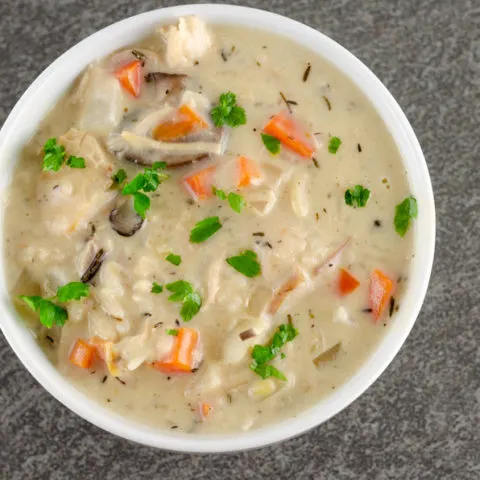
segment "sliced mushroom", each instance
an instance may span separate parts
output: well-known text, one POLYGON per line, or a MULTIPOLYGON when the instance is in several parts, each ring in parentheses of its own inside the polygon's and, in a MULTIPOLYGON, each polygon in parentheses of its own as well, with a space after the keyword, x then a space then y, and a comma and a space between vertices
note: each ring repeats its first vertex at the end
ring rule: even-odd
POLYGON ((111 212, 109 218, 112 227, 120 236, 129 237, 135 234, 141 227, 144 221, 141 216, 136 213, 133 207, 133 202, 129 199, 128 199, 115 207, 111 212))
POLYGON ((157 71, 146 74, 144 78, 146 83, 154 84, 156 86, 158 95, 158 100, 164 99, 170 101, 176 101, 183 93, 186 87, 185 84, 188 76, 184 74, 171 74, 157 71))
POLYGON ((335 359, 341 347, 341 342, 339 342, 333 346, 316 357, 314 358, 313 362, 316 367, 318 367, 323 364, 331 361, 335 359))
POLYGON ((143 165, 151 165, 156 162, 164 162, 169 166, 178 166, 205 158, 210 154, 222 155, 225 148, 226 133, 223 129, 213 131, 198 132, 195 136, 187 137, 180 142, 165 142, 157 141, 147 137, 138 135, 128 131, 124 131, 119 134, 112 134, 108 140, 108 147, 117 157, 143 165))

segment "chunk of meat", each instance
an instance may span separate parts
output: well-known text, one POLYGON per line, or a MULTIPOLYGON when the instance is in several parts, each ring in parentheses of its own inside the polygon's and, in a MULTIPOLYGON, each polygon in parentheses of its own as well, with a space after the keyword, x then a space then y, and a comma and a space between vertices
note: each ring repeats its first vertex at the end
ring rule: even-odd
POLYGON ((297 269, 293 275, 277 290, 269 307, 269 313, 274 314, 278 311, 286 299, 293 291, 306 282, 306 277, 304 273, 301 269, 297 269))
POLYGON ((211 48, 213 41, 210 33, 205 22, 199 18, 194 16, 180 18, 177 25, 160 28, 160 34, 163 36, 166 43, 165 60, 169 67, 180 67, 188 65, 199 59, 211 48))
POLYGON ((103 150, 94 136, 72 128, 67 134, 60 138, 60 143, 65 147, 67 154, 85 158, 86 169, 75 169, 64 166, 59 172, 42 172, 37 186, 37 196, 40 217, 51 233, 55 235, 68 235, 86 228, 90 220, 107 204, 113 199, 115 193, 110 190, 113 165, 111 160, 103 150))

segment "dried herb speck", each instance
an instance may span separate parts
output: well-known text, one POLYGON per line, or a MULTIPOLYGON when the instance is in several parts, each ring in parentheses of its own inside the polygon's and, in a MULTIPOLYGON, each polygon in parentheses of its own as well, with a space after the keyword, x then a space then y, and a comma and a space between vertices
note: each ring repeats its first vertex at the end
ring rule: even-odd
POLYGON ((108 375, 105 375, 102 380, 101 382, 102 384, 106 382, 108 377, 106 376, 108 375))
POLYGON ((357 143, 357 149, 360 154, 362 152, 362 148, 360 143, 357 143))
POLYGON ((259 236, 261 237, 265 236, 265 233, 263 232, 255 232, 251 235, 255 236, 259 236))
POLYGON ((122 380, 118 377, 115 377, 115 381, 116 380, 123 385, 126 385, 126 382, 122 380))
POLYGON ((316 168, 320 168, 319 164, 316 158, 314 157, 312 157, 312 161, 314 165, 316 168))
POLYGON ((332 109, 330 101, 329 101, 328 97, 324 96, 323 97, 323 98, 326 104, 329 111, 332 109))
POLYGON ((395 310, 395 298, 393 296, 390 298, 389 313, 389 317, 393 317, 392 316, 395 310))
POLYGON ((54 341, 52 337, 48 335, 45 337, 50 343, 54 344, 54 341))
POLYGON ((310 74, 311 69, 311 65, 312 64, 308 63, 306 68, 303 74, 303 82, 307 82, 308 79, 310 74))

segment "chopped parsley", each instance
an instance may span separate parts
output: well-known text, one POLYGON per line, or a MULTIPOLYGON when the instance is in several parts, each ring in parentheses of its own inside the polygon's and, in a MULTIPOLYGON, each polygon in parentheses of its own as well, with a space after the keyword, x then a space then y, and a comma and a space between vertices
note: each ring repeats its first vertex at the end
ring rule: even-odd
POLYGON ((171 263, 176 266, 180 265, 182 261, 181 256, 171 253, 165 257, 165 260, 171 263))
POLYGON ((174 336, 178 336, 179 332, 178 329, 167 329, 166 332, 168 335, 174 336))
POLYGON ((328 147, 328 151, 333 154, 336 154, 341 144, 342 143, 340 138, 338 137, 331 137, 328 147))
POLYGON ((180 314, 185 322, 190 321, 199 311, 202 304, 201 298, 198 292, 194 290, 193 286, 188 281, 180 280, 166 285, 165 288, 172 293, 168 298, 169 301, 182 303, 180 314))
POLYGON ((56 300, 62 303, 74 300, 78 300, 89 295, 89 286, 81 282, 72 282, 58 288, 56 296, 48 299, 40 296, 30 296, 20 295, 19 298, 23 300, 30 309, 39 313, 40 322, 47 328, 51 328, 56 325, 63 326, 68 318, 68 313, 66 309, 52 301, 56 300))
POLYGON ((202 243, 217 232, 222 226, 218 216, 214 216, 212 217, 208 217, 196 223, 196 224, 190 233, 190 241, 193 243, 202 243))
POLYGON ((65 162, 66 153, 64 146, 57 144, 56 138, 52 137, 46 141, 43 148, 44 158, 43 157, 42 169, 45 171, 53 171, 58 172, 64 163, 65 163, 72 168, 85 168, 85 162, 84 158, 71 155, 65 162))
POLYGON ((226 262, 236 270, 246 276, 251 278, 257 276, 261 273, 261 266, 257 260, 257 254, 251 250, 244 250, 240 255, 227 258, 226 262))
POLYGON ((273 136, 263 133, 261 135, 263 143, 267 150, 273 155, 277 155, 280 151, 280 147, 281 143, 280 140, 273 136))
POLYGON ((127 179, 127 175, 125 170, 123 169, 119 169, 111 178, 115 185, 120 185, 127 179))
POLYGON ((72 168, 76 168, 83 169, 85 168, 85 161, 83 157, 79 157, 71 155, 67 160, 66 164, 72 168))
POLYGON ((292 324, 288 323, 279 326, 269 345, 255 345, 252 351, 252 362, 249 368, 264 379, 270 377, 274 377, 284 381, 288 380, 283 374, 269 363, 276 358, 282 348, 287 342, 291 342, 298 335, 298 331, 292 324))
POLYGON ((240 213, 242 209, 245 205, 244 197, 240 195, 233 192, 228 193, 228 194, 224 191, 215 187, 212 187, 212 191, 219 199, 223 200, 227 200, 230 206, 235 212, 240 213))
POLYGON ((394 224, 396 232, 403 237, 406 233, 409 227, 411 219, 417 218, 418 212, 418 208, 416 198, 411 196, 405 198, 402 202, 395 206, 395 211, 394 224))
POLYGON ((221 127, 225 125, 231 127, 235 127, 246 124, 246 117, 245 110, 241 107, 237 105, 235 94, 229 91, 220 95, 218 104, 209 112, 216 127, 221 127))
POLYGON ((122 195, 132 195, 134 199, 134 208, 138 215, 145 219, 146 212, 150 207, 150 198, 144 194, 155 191, 163 181, 169 178, 167 174, 158 172, 160 170, 164 170, 167 165, 163 162, 156 162, 149 168, 145 168, 144 172, 138 174, 128 183, 122 188, 122 195), (141 194, 141 191, 146 192, 141 194))
POLYGON ((73 300, 79 300, 83 297, 87 297, 89 294, 89 285, 85 283, 79 282, 71 282, 57 289, 57 300, 63 303, 73 300))
POLYGON ((153 282, 152 284, 151 293, 155 294, 159 294, 163 292, 163 286, 157 283, 158 282, 153 282))
POLYGON ((370 195, 370 190, 360 185, 357 185, 353 188, 347 189, 344 196, 346 204, 355 208, 358 207, 365 207, 369 199, 370 195))

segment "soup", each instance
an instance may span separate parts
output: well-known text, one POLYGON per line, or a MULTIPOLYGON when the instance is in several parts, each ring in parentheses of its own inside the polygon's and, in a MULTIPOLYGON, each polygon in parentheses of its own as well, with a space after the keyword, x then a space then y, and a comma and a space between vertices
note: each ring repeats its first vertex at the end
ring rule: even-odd
POLYGON ((121 415, 157 427, 197 433, 216 433, 247 430, 294 416, 320 400, 352 376, 376 347, 400 307, 413 253, 411 223, 417 209, 397 147, 377 113, 350 79, 320 57, 278 35, 225 25, 208 26, 193 16, 159 28, 147 38, 90 65, 48 115, 22 153, 12 181, 6 213, 6 255, 12 300, 55 367, 82 393, 121 415))

